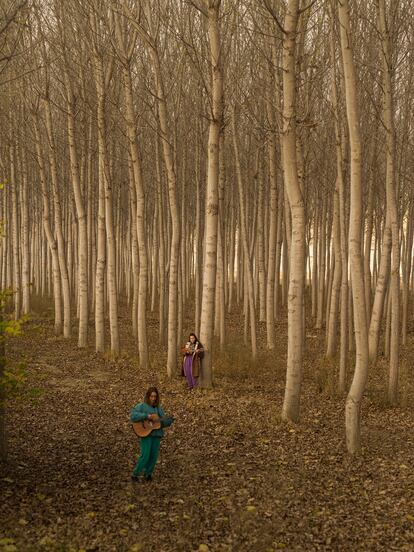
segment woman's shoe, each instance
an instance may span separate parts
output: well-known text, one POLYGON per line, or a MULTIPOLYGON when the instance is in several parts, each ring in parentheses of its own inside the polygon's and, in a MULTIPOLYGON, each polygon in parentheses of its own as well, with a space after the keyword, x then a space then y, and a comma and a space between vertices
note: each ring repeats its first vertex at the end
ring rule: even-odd
POLYGON ((146 481, 151 481, 152 479, 152 475, 146 475, 145 478, 146 481))

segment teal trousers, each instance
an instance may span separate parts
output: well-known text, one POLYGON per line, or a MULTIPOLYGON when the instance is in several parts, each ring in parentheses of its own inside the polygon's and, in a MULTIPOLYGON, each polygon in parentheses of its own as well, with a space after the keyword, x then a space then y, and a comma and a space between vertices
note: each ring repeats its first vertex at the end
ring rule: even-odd
POLYGON ((139 476, 142 472, 146 476, 151 476, 156 464, 158 457, 160 448, 161 438, 157 437, 148 436, 141 439, 141 452, 135 467, 133 471, 133 476, 139 476))

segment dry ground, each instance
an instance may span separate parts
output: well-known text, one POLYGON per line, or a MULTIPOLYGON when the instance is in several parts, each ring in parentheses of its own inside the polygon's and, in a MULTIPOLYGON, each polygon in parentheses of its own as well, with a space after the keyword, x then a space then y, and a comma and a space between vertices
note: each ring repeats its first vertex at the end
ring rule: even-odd
POLYGON ((279 326, 277 352, 261 354, 257 366, 250 365, 238 333, 238 319, 228 321, 229 350, 216 358, 214 391, 188 393, 178 376, 169 381, 164 375, 165 351, 158 352, 155 319, 149 324, 152 347, 152 369, 145 373, 139 369, 129 333, 129 320, 123 319, 125 355, 115 363, 92 351, 77 351, 76 340, 55 339, 49 318, 37 316, 26 327, 24 336, 11 342, 8 348, 13 359, 26 358, 30 385, 43 389, 40 399, 8 405, 9 461, 0 475, 0 551, 100 551, 191 552, 201 549, 220 552, 313 551, 414 551, 414 432, 413 339, 403 358, 401 408, 389 409, 383 399, 386 376, 384 360, 372 373, 363 408, 363 453, 350 460, 344 446, 344 399, 335 394, 335 365, 322 360, 323 336, 309 330, 302 404, 302 421, 296 426, 282 424, 279 417, 283 398, 286 345, 286 326, 279 326), (130 476, 139 448, 128 423, 129 409, 142 398, 147 385, 158 384, 166 412, 177 417, 174 425, 166 434, 152 484, 130 484, 130 476))

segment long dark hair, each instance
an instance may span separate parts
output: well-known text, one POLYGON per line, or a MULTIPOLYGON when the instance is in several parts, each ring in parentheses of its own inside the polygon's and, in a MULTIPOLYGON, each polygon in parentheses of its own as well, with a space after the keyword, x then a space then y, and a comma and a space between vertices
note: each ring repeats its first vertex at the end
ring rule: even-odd
POLYGON ((195 333, 190 333, 188 337, 188 341, 191 341, 191 336, 194 336, 195 338, 195 342, 199 342, 198 338, 195 333))
POLYGON ((150 404, 150 397, 153 392, 155 392, 157 396, 157 400, 156 401, 155 406, 159 406, 159 394, 158 389, 154 386, 152 386, 147 389, 144 400, 145 403, 150 404))

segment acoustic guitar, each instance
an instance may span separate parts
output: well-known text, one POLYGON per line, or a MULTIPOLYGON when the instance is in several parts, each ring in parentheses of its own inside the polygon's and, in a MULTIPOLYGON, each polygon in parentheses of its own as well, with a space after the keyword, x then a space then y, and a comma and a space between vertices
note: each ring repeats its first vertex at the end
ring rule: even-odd
POLYGON ((149 435, 153 430, 160 429, 162 426, 163 421, 164 423, 164 427, 168 427, 170 425, 174 422, 174 417, 170 416, 165 416, 161 417, 156 415, 156 418, 152 420, 145 419, 145 420, 137 422, 133 422, 132 425, 133 429, 137 436, 141 437, 145 437, 149 435))
POLYGON ((149 435, 153 430, 161 428, 161 420, 159 417, 155 420, 148 420, 148 419, 137 422, 132 422, 132 427, 137 436, 141 437, 145 437, 149 435))

